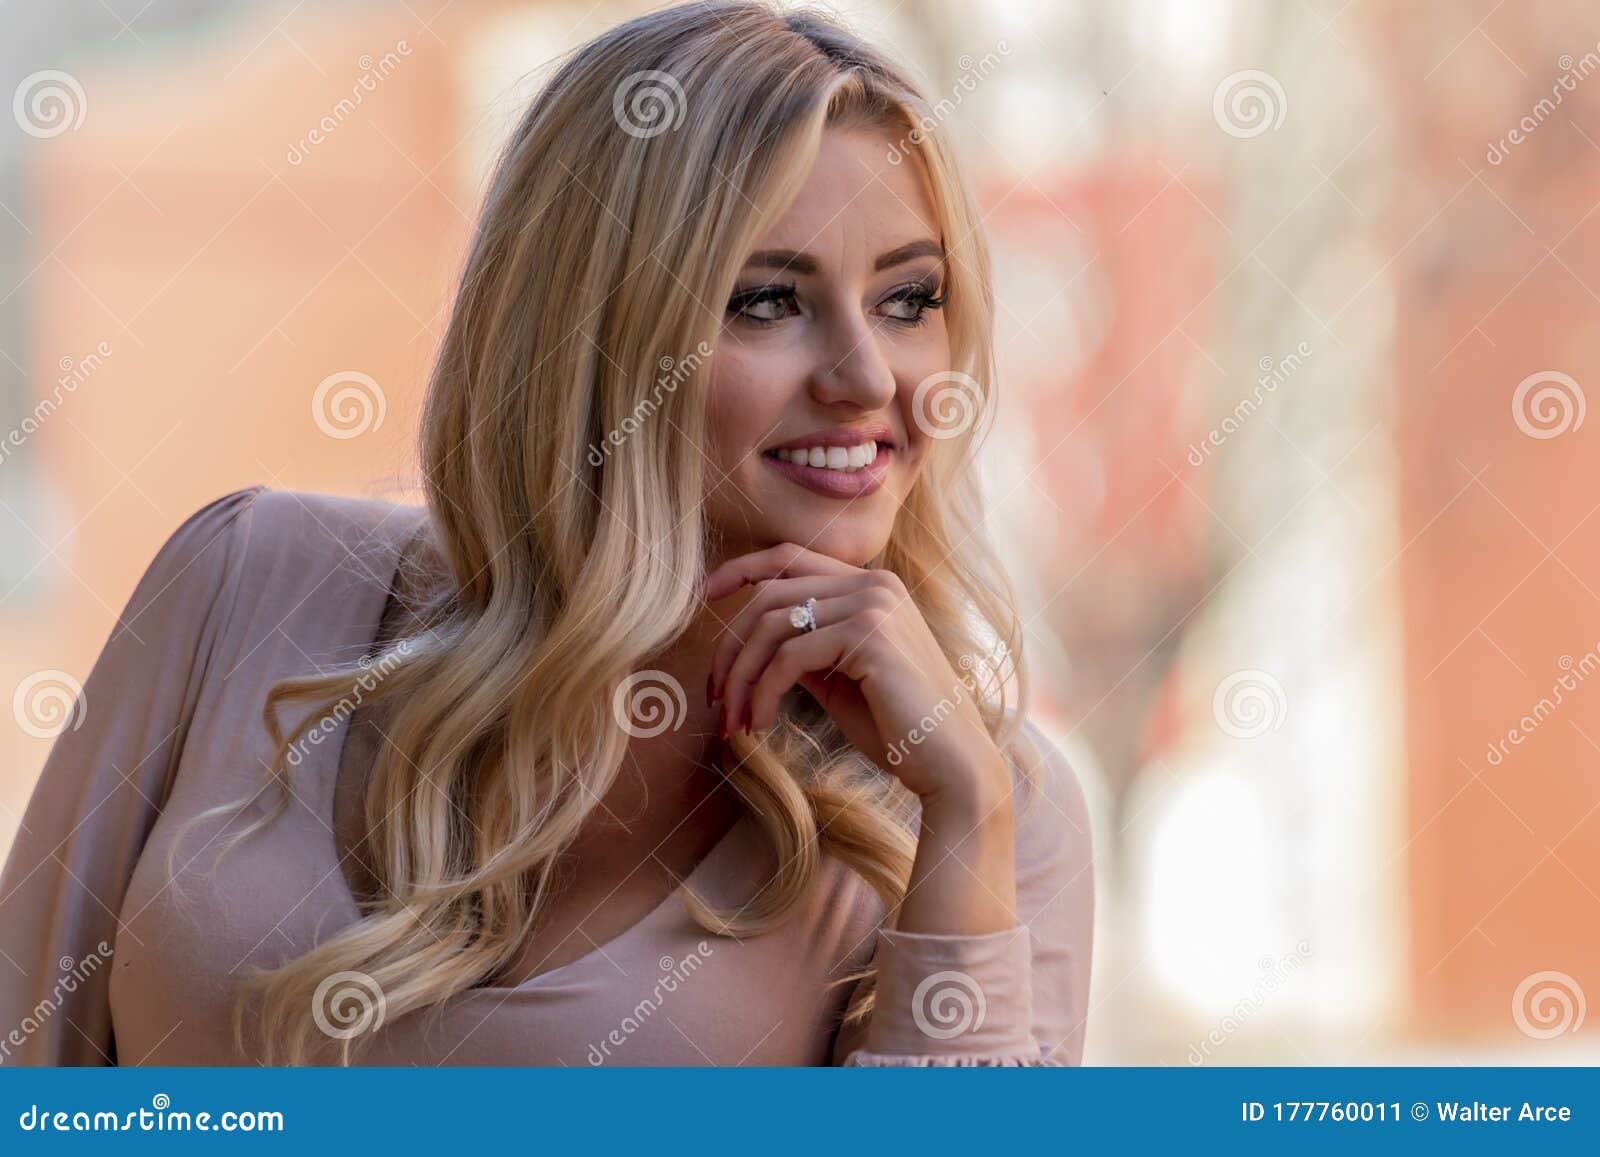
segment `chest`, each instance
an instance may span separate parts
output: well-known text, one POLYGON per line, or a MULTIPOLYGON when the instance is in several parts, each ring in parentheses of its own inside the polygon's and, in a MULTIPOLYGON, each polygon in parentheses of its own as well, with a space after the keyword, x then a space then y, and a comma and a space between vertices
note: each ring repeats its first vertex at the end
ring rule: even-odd
MULTIPOLYGON (((825 1064, 848 989, 829 982, 869 954, 878 911, 869 888, 831 859, 791 921, 759 936, 738 940, 710 935, 690 918, 677 891, 663 895, 664 875, 609 894, 601 923, 583 919, 593 893, 579 893, 550 927, 549 939, 530 942, 527 978, 513 975, 462 993, 419 1014, 378 1018, 357 1056, 362 1064, 632 1065, 825 1064), (549 945, 568 943, 566 955, 549 957, 549 945)), ((302 954, 358 917, 330 824, 335 783, 330 768, 309 768, 289 809, 266 828, 220 856, 225 819, 204 820, 177 838, 184 821, 253 787, 253 736, 201 723, 190 735, 171 799, 147 841, 120 912, 110 999, 119 1061, 130 1064, 248 1064, 254 1061, 234 1048, 230 1025, 234 988, 248 969, 275 966, 302 954)), ((743 883, 736 868, 752 855, 753 832, 738 827, 717 843, 689 879, 709 900, 736 903, 743 883)))

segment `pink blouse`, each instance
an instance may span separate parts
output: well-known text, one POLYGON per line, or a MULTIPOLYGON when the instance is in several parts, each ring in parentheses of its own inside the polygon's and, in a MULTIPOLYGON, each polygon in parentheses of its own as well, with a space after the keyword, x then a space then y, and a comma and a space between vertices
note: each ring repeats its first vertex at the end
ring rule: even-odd
MULTIPOLYGON (((57 736, 0 881, 0 1064, 234 1065, 257 1060, 234 1049, 228 1018, 230 987, 248 966, 273 966, 301 954, 359 916, 333 836, 333 804, 345 723, 294 769, 295 798, 281 817, 217 860, 223 817, 192 828, 175 851, 176 879, 164 870, 177 822, 256 788, 272 744, 260 717, 266 691, 279 679, 360 656, 374 645, 401 553, 426 520, 426 507, 254 486, 227 494, 196 510, 168 539, 145 572, 82 689, 80 721, 57 736)), ((1037 798, 1019 797, 1015 839, 1019 927, 988 935, 923 935, 888 928, 884 905, 866 883, 831 856, 787 924, 743 941, 710 935, 691 920, 675 893, 628 930, 583 957, 514 986, 473 988, 423 1012, 386 1020, 380 993, 362 993, 360 977, 330 979, 329 1001, 345 997, 368 1011, 358 1063, 381 1065, 1037 1065, 1081 1063, 1090 969, 1094 887, 1088 817, 1079 783, 1059 753, 1029 725, 1046 765, 1037 798), (878 1003, 867 1024, 839 1028, 849 986, 827 982, 876 959, 878 1003)), ((742 904, 762 886, 762 850, 752 823, 742 818, 683 881, 717 904, 742 904)), ((342 1033, 351 1022, 330 1015, 328 1029, 342 1033)))

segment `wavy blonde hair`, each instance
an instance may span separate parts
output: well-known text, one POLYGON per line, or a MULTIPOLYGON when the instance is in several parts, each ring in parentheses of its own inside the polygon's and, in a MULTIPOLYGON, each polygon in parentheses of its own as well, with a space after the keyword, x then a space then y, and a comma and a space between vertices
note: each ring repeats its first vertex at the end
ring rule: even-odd
MULTIPOLYGON (((302 956, 240 982, 232 1023, 242 1050, 244 1004, 259 996, 265 1060, 303 1063, 316 1049, 313 991, 336 971, 367 973, 383 993, 388 1018, 431 1007, 489 980, 515 960, 554 886, 557 861, 616 779, 629 741, 611 711, 617 687, 680 637, 696 613, 694 587, 714 546, 700 512, 708 481, 702 453, 707 367, 697 365, 682 389, 657 389, 658 361, 714 345, 743 259, 801 188, 826 127, 885 127, 923 171, 944 235, 951 363, 988 399, 993 377, 990 265, 972 198, 922 96, 903 70, 824 14, 745 0, 704 0, 655 12, 623 24, 574 51, 532 103, 503 150, 485 200, 429 386, 420 440, 436 582, 401 633, 359 664, 279 682, 263 709, 277 757, 251 803, 272 783, 281 787, 270 812, 230 838, 230 846, 285 811, 294 744, 338 703, 387 700, 386 737, 371 769, 363 811, 380 897, 363 903, 361 918, 302 956), (634 415, 657 410, 596 465, 591 449, 634 415), (299 700, 314 707, 287 735, 277 720, 279 706, 299 700)), ((893 912, 904 896, 915 850, 914 796, 854 749, 810 697, 792 691, 777 726, 755 739, 734 735, 729 775, 775 856, 776 874, 745 908, 719 911, 685 888, 690 915, 713 935, 756 936, 787 919, 829 853, 861 875, 893 912)), ((1021 630, 1006 578, 984 536, 970 428, 934 445, 876 564, 897 573, 953 666, 989 672, 973 696, 999 749, 1010 752, 1023 716, 1006 706, 1008 681, 1026 702, 1021 630), (1004 654, 1003 674, 972 657, 1004 654)), ((844 1015, 852 1023, 872 1010, 871 966, 834 982, 859 980, 844 1015)))

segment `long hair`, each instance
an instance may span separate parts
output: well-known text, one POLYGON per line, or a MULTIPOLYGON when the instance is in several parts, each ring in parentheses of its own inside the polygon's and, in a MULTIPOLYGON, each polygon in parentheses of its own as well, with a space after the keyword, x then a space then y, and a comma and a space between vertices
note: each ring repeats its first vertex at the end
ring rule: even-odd
MULTIPOLYGON (((925 98, 901 68, 824 14, 747 0, 701 0, 634 18, 575 50, 531 104, 498 158, 428 388, 419 441, 436 583, 401 634, 362 662, 277 683, 263 708, 277 757, 249 803, 274 783, 281 789, 268 813, 231 837, 234 843, 284 812, 295 741, 353 693, 388 710, 364 803, 367 844, 382 895, 362 905, 361 918, 300 957, 243 979, 234 1006, 234 1034, 242 1049, 244 1005, 259 996, 266 1059, 302 1064, 318 1045, 312 993, 336 971, 372 977, 392 1019, 487 982, 515 959, 555 885, 557 860, 618 776, 629 738, 612 711, 620 687, 688 628, 711 544, 700 510, 709 483, 702 453, 708 363, 744 256, 800 190, 827 126, 885 126, 924 175, 944 236, 951 368, 986 406, 994 377, 989 262, 974 205, 925 98), (292 701, 311 708, 286 734, 277 710, 292 701)), ((915 849, 914 796, 853 748, 809 697, 791 692, 776 726, 757 739, 734 735, 727 772, 779 866, 750 904, 725 911, 684 890, 691 917, 715 935, 756 936, 787 919, 829 853, 858 873, 893 911, 904 897, 915 849)), ((897 573, 954 667, 981 672, 973 696, 1001 751, 1011 749, 1026 692, 1021 630, 1007 581, 983 532, 971 425, 933 445, 876 564, 897 573), (1003 673, 984 659, 1002 653, 1003 673)), ((871 966, 833 982, 859 980, 844 1019, 868 1015, 875 991, 871 966)))

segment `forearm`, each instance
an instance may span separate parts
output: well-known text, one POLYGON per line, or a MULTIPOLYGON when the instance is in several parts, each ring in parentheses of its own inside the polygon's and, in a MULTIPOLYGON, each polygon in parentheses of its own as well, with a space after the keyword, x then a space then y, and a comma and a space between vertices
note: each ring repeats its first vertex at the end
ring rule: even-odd
POLYGON ((906 895, 894 926, 901 931, 940 934, 986 934, 1010 929, 1017 924, 1012 792, 1008 772, 1003 767, 963 780, 962 790, 927 796, 923 798, 921 831, 906 895))

